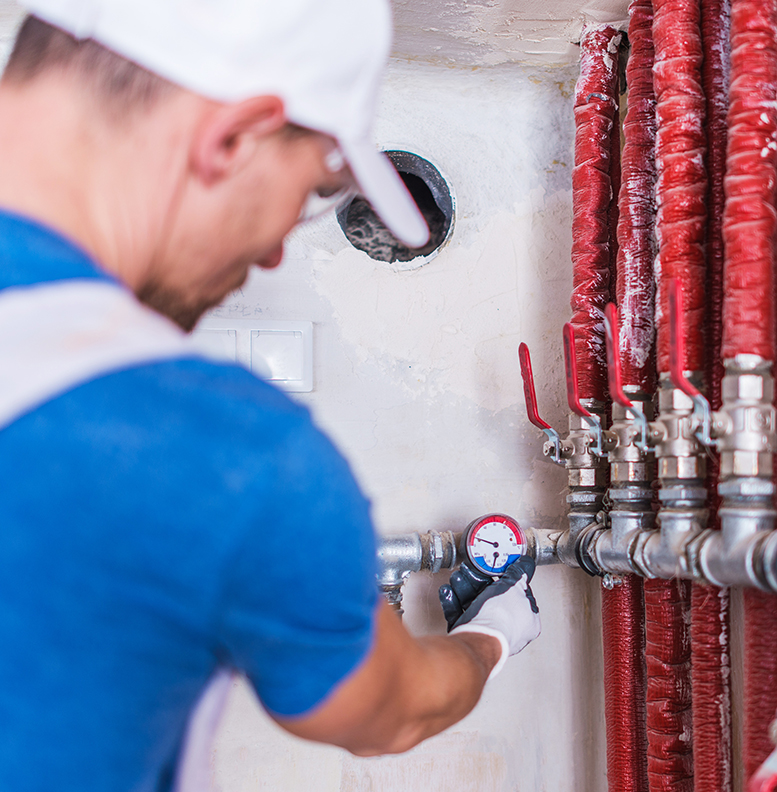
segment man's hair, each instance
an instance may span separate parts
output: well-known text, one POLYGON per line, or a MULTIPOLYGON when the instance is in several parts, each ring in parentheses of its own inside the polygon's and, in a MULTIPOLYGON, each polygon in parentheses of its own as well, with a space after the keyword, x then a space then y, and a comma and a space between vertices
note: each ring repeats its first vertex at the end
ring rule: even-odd
POLYGON ((100 99, 108 103, 111 110, 124 114, 129 111, 149 108, 163 94, 172 89, 172 84, 135 63, 115 53, 92 39, 80 40, 66 32, 31 15, 23 21, 2 79, 14 84, 23 84, 50 70, 71 71, 89 83, 100 99))

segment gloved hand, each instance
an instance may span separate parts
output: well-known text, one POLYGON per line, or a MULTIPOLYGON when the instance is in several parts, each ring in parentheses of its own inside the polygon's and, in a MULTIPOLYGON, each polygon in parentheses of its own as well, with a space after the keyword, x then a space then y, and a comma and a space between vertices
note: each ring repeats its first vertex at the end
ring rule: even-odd
POLYGON ((450 633, 474 632, 493 636, 499 640, 502 646, 502 655, 490 674, 489 680, 500 671, 508 657, 519 652, 540 634, 541 627, 538 606, 529 585, 535 569, 534 559, 524 555, 508 568, 496 582, 484 577, 463 563, 459 570, 451 575, 450 585, 440 587, 440 598, 450 633))

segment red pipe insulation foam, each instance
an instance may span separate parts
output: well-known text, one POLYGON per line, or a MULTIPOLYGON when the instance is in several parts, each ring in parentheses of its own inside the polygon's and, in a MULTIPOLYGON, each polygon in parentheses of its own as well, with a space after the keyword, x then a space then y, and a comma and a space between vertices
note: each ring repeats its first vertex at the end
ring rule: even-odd
POLYGON ((683 290, 684 310, 680 328, 685 340, 684 370, 702 371, 704 363, 702 326, 704 315, 704 284, 706 265, 704 254, 707 182, 704 162, 705 140, 704 123, 705 101, 701 83, 702 53, 699 0, 654 0, 654 22, 653 27, 655 54, 654 77, 658 125, 656 152, 658 175, 656 195, 659 254, 657 278, 658 290, 657 330, 658 372, 669 373, 668 280, 676 279, 683 290))
POLYGON ((691 699, 689 613, 690 584, 686 581, 645 580, 646 622, 647 706, 648 741, 648 772, 650 792, 693 792, 693 775, 691 699))
MULTIPOLYGON (((686 353, 683 368, 692 371, 703 370, 703 336, 705 259, 704 254, 707 184, 704 163, 705 136, 704 127, 705 100, 701 84, 702 45, 700 31, 700 9, 698 0, 655 0, 653 29, 655 53, 654 78, 658 125, 656 152, 658 177, 656 194, 659 255, 657 263, 658 302, 657 319, 658 371, 669 372, 668 281, 673 278, 681 284, 686 308, 681 320, 686 353)), ((651 791, 692 792, 693 774, 689 611, 691 586, 687 581, 648 580, 645 584, 648 687, 648 771, 651 791)))
POLYGON ((574 113, 576 130, 575 139, 575 164, 572 175, 573 195, 573 289, 571 299, 572 323, 576 331, 576 354, 581 398, 604 401, 607 393, 606 357, 603 324, 604 309, 610 298, 611 263, 610 256, 610 219, 612 191, 611 173, 612 133, 617 114, 617 50, 621 35, 610 26, 585 28, 581 42, 580 76, 576 84, 574 113))
MULTIPOLYGON (((731 74, 727 170, 725 179, 726 201, 723 230, 725 244, 723 357, 728 360, 739 354, 756 354, 767 360, 774 360, 774 310, 773 251, 777 215, 775 211, 775 167, 777 163, 777 9, 774 0, 733 0, 731 26, 731 74)), ((749 588, 744 594, 745 651, 744 754, 745 771, 749 779, 771 750, 767 728, 777 712, 777 606, 774 596, 749 588)))
POLYGON ((702 75, 703 86, 706 99, 706 164, 708 180, 707 263, 706 296, 707 307, 706 330, 705 392, 714 411, 721 407, 721 386, 724 370, 721 353, 723 330, 723 272, 724 268, 723 219, 725 203, 724 180, 726 168, 728 97, 730 65, 730 44, 731 0, 701 0, 701 26, 704 57, 702 75))
POLYGON ((726 201, 723 229, 726 252, 724 280, 725 286, 723 357, 728 360, 739 354, 756 354, 767 360, 774 360, 773 268, 773 244, 777 218, 775 211, 775 165, 777 158, 777 13, 774 0, 733 0, 731 27, 731 74, 727 171, 725 179, 726 201))
MULTIPOLYGON (((606 394, 606 377, 603 320, 604 307, 611 298, 616 273, 618 208, 621 169, 620 146, 618 49, 621 37, 612 27, 586 28, 581 44, 581 74, 576 87, 575 106, 576 135, 573 180, 573 269, 572 322, 577 332, 576 356, 580 378, 580 397, 604 401, 606 394)), ((609 789, 647 792, 644 692, 645 688, 642 580, 632 576, 624 584, 602 594, 605 703, 607 738, 607 773, 609 789)), ((625 234, 626 253, 634 248, 633 241, 625 234)), ((633 155, 623 163, 636 165, 641 157, 633 155)))
POLYGON ((624 386, 637 386, 644 394, 652 394, 655 388, 654 325, 654 292, 653 265, 655 257, 654 233, 655 149, 656 126, 652 71, 654 58, 652 31, 653 10, 651 0, 632 0, 629 10, 630 15, 629 36, 631 51, 627 66, 628 106, 624 126, 624 146, 622 154, 622 189, 619 196, 618 249, 616 287, 620 330, 619 353, 624 386))
MULTIPOLYGON (((728 589, 694 584, 692 589, 691 620, 691 652, 693 695, 693 720, 694 792, 729 792, 733 789, 732 760, 730 654, 730 597, 728 589)), ((729 0, 701 0, 701 25, 704 56, 702 78, 706 98, 707 170, 709 180, 707 242, 705 382, 707 395, 714 410, 720 409, 723 368, 721 356, 723 288, 723 247, 722 228, 724 205, 724 186, 727 134, 730 7, 729 0)), ((707 483, 711 506, 708 527, 718 528, 717 509, 718 453, 713 451, 709 454, 707 483)))
MULTIPOLYGON (((655 254, 653 241, 655 166, 655 105, 652 80, 653 53, 652 34, 652 6, 650 0, 631 0, 629 34, 631 51, 627 66, 628 106, 624 126, 624 145, 621 158, 621 188, 619 193, 615 279, 621 331, 619 351, 624 386, 634 386, 644 393, 651 393, 654 387, 653 329, 654 295, 652 267, 655 254)), ((648 792, 647 761, 644 595, 642 579, 633 575, 611 590, 602 590, 605 704, 607 735, 607 778, 610 791, 648 792)))
POLYGON ((631 574, 622 583, 611 590, 602 589, 602 608, 604 663, 604 684, 606 731, 608 789, 612 792, 648 792, 646 718, 645 699, 646 693, 644 608, 643 579, 631 574))
POLYGON ((610 298, 614 301, 617 279, 617 261, 619 246, 617 233, 619 218, 619 199, 622 180, 620 104, 620 60, 621 56, 620 45, 613 54, 615 74, 614 87, 615 92, 613 96, 616 106, 610 137, 610 175, 611 195, 608 214, 609 240, 610 284, 610 298))

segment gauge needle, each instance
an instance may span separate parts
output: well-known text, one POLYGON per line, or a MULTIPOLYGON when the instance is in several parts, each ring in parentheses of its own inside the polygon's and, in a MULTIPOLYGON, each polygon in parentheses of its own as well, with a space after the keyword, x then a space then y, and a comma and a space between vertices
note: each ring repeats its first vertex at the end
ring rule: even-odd
POLYGON ((492 564, 492 569, 496 570, 497 566, 497 561, 499 554, 500 553, 496 552, 494 554, 494 560, 492 564))
POLYGON ((486 543, 491 545, 495 547, 499 546, 497 542, 493 542, 485 539, 481 537, 478 537, 477 541, 486 543))

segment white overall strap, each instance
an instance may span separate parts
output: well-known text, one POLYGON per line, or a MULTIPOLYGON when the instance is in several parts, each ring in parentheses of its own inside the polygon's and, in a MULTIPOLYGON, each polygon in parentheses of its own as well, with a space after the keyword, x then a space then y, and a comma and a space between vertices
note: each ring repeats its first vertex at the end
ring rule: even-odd
POLYGON ((22 288, 8 288, 0 291, 0 429, 22 415, 81 384, 110 372, 145 363, 187 356, 200 355, 190 337, 165 318, 137 302, 133 295, 122 287, 106 281, 69 280, 22 288))
MULTIPOLYGON (((84 279, 61 281, 28 287, 8 288, 0 291, 0 429, 39 406, 79 385, 111 372, 146 363, 191 356, 206 357, 191 338, 170 321, 140 304, 129 291, 111 282, 84 279)), ((210 760, 215 732, 229 692, 232 673, 219 669, 211 680, 190 717, 176 776, 176 792, 210 792, 210 760)))
POLYGON ((227 669, 218 669, 210 679, 188 721, 184 743, 176 773, 174 792, 213 792, 216 788, 213 776, 214 748, 216 733, 222 717, 233 681, 237 678, 237 674, 227 669))

